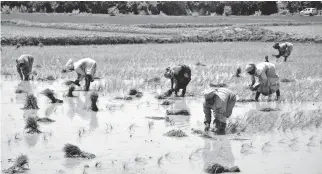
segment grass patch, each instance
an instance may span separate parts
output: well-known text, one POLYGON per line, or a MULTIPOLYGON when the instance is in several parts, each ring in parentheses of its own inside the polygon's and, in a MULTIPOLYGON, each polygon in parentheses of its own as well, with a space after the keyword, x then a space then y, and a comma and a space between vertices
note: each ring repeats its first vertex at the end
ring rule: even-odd
POLYGON ((267 112, 280 111, 280 109, 276 108, 262 108, 258 111, 267 112))
POLYGON ((163 135, 166 135, 164 136, 173 137, 187 137, 188 136, 184 131, 180 130, 171 130, 163 135))
POLYGON ((65 157, 70 158, 83 158, 92 159, 96 157, 94 154, 88 153, 83 151, 82 152, 80 148, 74 145, 70 144, 65 144, 64 149, 63 147, 64 154, 65 152, 65 157))

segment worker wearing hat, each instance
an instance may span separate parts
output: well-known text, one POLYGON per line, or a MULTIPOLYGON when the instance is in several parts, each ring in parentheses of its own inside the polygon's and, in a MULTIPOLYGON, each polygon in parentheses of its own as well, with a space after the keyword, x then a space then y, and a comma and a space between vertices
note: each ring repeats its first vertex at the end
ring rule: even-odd
POLYGON ((20 76, 21 80, 29 81, 29 75, 31 74, 32 70, 32 68, 34 60, 33 56, 28 54, 24 54, 17 58, 16 61, 16 66, 18 73, 20 76))
POLYGON ((280 58, 282 56, 284 57, 284 61, 286 62, 288 57, 289 57, 293 49, 293 44, 288 42, 283 42, 285 43, 275 43, 273 46, 273 48, 278 50, 279 52, 279 54, 277 55, 273 55, 277 58, 280 58))
POLYGON ((77 74, 77 78, 74 83, 79 86, 81 85, 78 83, 84 79, 85 79, 85 91, 88 91, 90 86, 90 82, 93 82, 94 80, 94 76, 96 72, 96 61, 90 58, 84 58, 74 63, 72 59, 69 59, 65 66, 65 67, 62 72, 68 72, 75 71, 77 74))
POLYGON ((213 112, 215 116, 214 122, 213 122, 215 130, 215 133, 219 135, 223 135, 225 134, 226 124, 226 120, 231 116, 236 100, 236 94, 232 91, 226 88, 217 88, 219 89, 206 90, 204 93, 205 102, 203 104, 203 109, 205 116, 205 122, 204 120, 205 127, 205 131, 209 131, 211 120, 211 114, 213 110, 213 112))
POLYGON ((269 62, 262 62, 255 65, 256 64, 248 64, 245 69, 246 73, 247 73, 251 75, 251 83, 249 86, 251 90, 256 91, 255 101, 256 100, 258 101, 260 94, 267 96, 271 94, 276 92, 276 99, 278 100, 280 96, 280 92, 279 87, 280 87, 279 82, 279 77, 276 72, 275 69, 275 65, 269 62), (259 81, 259 84, 255 85, 255 87, 254 88, 255 81, 256 83, 255 77, 257 77, 259 81))

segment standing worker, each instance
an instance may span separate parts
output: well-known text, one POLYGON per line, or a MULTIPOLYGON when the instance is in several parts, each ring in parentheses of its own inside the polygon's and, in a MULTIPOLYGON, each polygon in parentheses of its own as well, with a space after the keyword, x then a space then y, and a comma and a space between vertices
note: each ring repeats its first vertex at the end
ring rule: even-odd
POLYGON ((32 56, 28 54, 24 54, 17 58, 16 60, 16 64, 17 70, 20 76, 21 80, 29 81, 29 75, 31 74, 32 70, 32 68, 34 60, 33 56, 32 56))
POLYGON ((90 86, 90 83, 94 81, 94 76, 96 72, 96 61, 90 58, 84 58, 74 63, 72 59, 69 59, 65 66, 66 66, 63 70, 62 72, 64 73, 66 72, 70 72, 75 70, 77 74, 77 79, 73 83, 79 86, 81 85, 78 83, 84 79, 85 79, 85 91, 88 91, 90 86))
POLYGON ((226 121, 231 115, 236 102, 236 94, 230 90, 226 88, 219 88, 214 90, 209 92, 209 91, 205 92, 204 97, 205 97, 205 101, 203 104, 203 109, 205 116, 205 122, 204 120, 205 127, 205 131, 209 131, 211 120, 211 111, 213 111, 215 118, 213 123, 215 128, 216 128, 215 133, 219 135, 224 135, 225 133, 226 125, 226 121))
POLYGON ((181 97, 184 97, 186 92, 186 88, 189 83, 190 83, 191 79, 191 70, 189 66, 185 65, 179 65, 172 68, 168 67, 166 70, 165 75, 164 73, 165 78, 171 79, 171 91, 175 91, 175 95, 178 96, 177 94, 181 88, 182 90, 181 97), (173 89, 173 84, 175 84, 175 86, 173 89))
POLYGON ((255 65, 256 64, 248 64, 246 67, 245 71, 249 74, 251 75, 251 83, 249 86, 251 90, 256 91, 255 101, 256 100, 257 102, 260 95, 261 94, 267 96, 271 94, 276 92, 276 100, 278 100, 280 96, 280 92, 279 87, 280 87, 279 82, 279 77, 276 73, 275 69, 275 65, 269 62, 262 62, 255 65), (258 77, 259 83, 259 84, 254 87, 255 81, 256 83, 255 77, 258 77))
POLYGON ((286 43, 275 43, 273 46, 273 48, 278 50, 279 52, 279 54, 277 55, 272 55, 275 56, 276 58, 280 58, 282 55, 284 58, 284 62, 286 62, 288 57, 289 57, 293 49, 293 44, 288 42, 284 42, 286 43))

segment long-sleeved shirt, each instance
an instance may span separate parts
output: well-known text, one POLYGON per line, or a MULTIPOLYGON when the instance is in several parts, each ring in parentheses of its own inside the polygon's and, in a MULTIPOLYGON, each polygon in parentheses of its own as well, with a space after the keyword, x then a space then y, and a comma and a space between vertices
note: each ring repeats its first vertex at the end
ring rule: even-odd
POLYGON ((215 114, 216 119, 219 119, 219 121, 224 122, 226 121, 227 117, 229 117, 231 114, 236 101, 236 94, 232 91, 226 88, 219 88, 205 96, 206 101, 205 101, 203 105, 203 109, 205 116, 205 123, 206 123, 210 124, 211 120, 211 112, 212 110, 215 114), (214 101, 213 103, 208 103, 207 100, 214 98, 213 102, 214 101))
POLYGON ((94 80, 94 76, 96 72, 96 61, 90 58, 84 58, 74 63, 74 68, 76 72, 78 77, 76 78, 80 81, 84 79, 86 75, 90 75, 94 80))
POLYGON ((26 76, 27 75, 28 75, 32 72, 32 68, 34 60, 33 56, 28 54, 24 54, 22 55, 18 58, 16 60, 16 64, 17 70, 19 74, 22 73, 26 76), (25 65, 21 73, 21 69, 20 65, 23 64, 25 65))

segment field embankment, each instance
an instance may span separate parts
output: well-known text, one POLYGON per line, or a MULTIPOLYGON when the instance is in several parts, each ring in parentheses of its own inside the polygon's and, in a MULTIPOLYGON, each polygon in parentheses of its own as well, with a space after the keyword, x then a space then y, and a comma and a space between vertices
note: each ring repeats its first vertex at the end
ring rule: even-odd
POLYGON ((169 43, 192 42, 225 42, 248 41, 274 42, 281 41, 299 42, 302 43, 307 42, 322 43, 322 37, 318 35, 300 35, 293 33, 288 33, 260 28, 258 24, 248 24, 244 26, 228 26, 231 24, 222 24, 214 25, 211 27, 207 25, 201 25, 187 24, 187 28, 172 28, 176 25, 180 26, 182 24, 164 24, 169 26, 169 28, 158 28, 151 24, 142 26, 140 25, 118 25, 96 24, 55 23, 45 23, 12 20, 8 21, 2 21, 1 23, 4 27, 1 33, 1 45, 14 45, 18 44, 25 45, 37 45, 41 43, 45 45, 69 45, 112 44, 128 44, 151 43, 169 43), (41 30, 42 27, 48 30, 42 35, 38 35, 32 30, 41 30), (24 27, 26 31, 22 32, 16 31, 17 27, 24 27), (61 32, 64 34, 51 34, 54 33, 58 33, 61 32), (71 33, 70 30, 78 30, 71 33), (49 31, 51 29, 54 31, 49 31))

